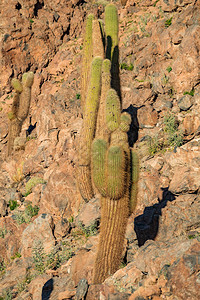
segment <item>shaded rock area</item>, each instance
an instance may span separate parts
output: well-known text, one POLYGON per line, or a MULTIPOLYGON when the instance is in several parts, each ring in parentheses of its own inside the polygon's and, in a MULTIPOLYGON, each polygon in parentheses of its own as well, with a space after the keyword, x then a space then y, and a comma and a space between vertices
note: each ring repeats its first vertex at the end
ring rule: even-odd
POLYGON ((192 0, 126 1, 115 1, 119 11, 120 63, 120 75, 123 110, 128 111, 132 117, 131 129, 128 134, 131 147, 138 152, 140 160, 140 168, 137 205, 134 213, 129 217, 121 267, 117 272, 109 277, 102 284, 92 285, 93 270, 99 235, 100 216, 100 202, 97 194, 88 204, 84 202, 78 192, 75 169, 77 162, 77 138, 80 134, 82 123, 82 113, 80 105, 80 85, 83 24, 88 10, 100 18, 104 15, 105 1, 73 0, 68 1, 24 0, 3 0, 0 4, 0 64, 1 68, 0 83, 0 299, 35 300, 41 299, 60 300, 68 299, 105 300, 128 299, 132 300, 185 299, 199 299, 200 281, 200 198, 199 194, 200 172, 200 64, 199 56, 200 48, 200 10, 199 1, 192 0), (34 74, 30 113, 23 125, 21 135, 15 140, 14 151, 10 157, 6 157, 9 121, 7 116, 13 100, 13 93, 10 82, 13 77, 21 79, 22 73, 31 70, 34 74))

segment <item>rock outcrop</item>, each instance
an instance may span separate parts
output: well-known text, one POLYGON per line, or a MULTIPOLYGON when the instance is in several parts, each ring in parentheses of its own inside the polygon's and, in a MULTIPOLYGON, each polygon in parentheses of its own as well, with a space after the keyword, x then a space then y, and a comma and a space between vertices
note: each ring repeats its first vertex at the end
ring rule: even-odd
POLYGON ((96 195, 89 204, 84 202, 78 192, 75 170, 77 163, 78 138, 80 134, 82 123, 82 114, 80 96, 80 87, 83 22, 88 11, 93 12, 98 18, 103 18, 105 1, 73 0, 67 1, 25 0, 3 0, 0 4, 0 64, 1 68, 0 81, 0 267, 0 295, 4 299, 80 299, 81 294, 86 300, 106 299, 198 299, 200 287, 199 269, 200 241, 200 200, 199 193, 200 171, 200 63, 199 59, 200 45, 200 10, 199 1, 191 0, 129 1, 116 1, 119 17, 120 80, 123 103, 123 109, 132 115, 132 124, 128 133, 130 146, 137 152, 140 158, 140 171, 138 185, 138 197, 136 210, 129 218, 127 227, 121 268, 105 280, 102 284, 92 285, 93 270, 99 235, 100 213, 100 201, 96 195), (6 158, 9 121, 7 115, 14 99, 10 81, 13 77, 21 79, 23 72, 34 71, 31 103, 28 118, 24 121, 19 139, 15 139, 13 154, 6 158))

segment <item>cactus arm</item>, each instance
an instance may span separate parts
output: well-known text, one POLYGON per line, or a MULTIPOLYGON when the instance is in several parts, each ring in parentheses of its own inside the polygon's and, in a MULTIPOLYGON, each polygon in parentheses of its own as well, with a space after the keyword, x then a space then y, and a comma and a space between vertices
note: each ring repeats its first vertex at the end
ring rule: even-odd
POLYGON ((17 115, 18 119, 22 121, 23 122, 27 117, 29 112, 31 97, 31 87, 33 83, 34 78, 34 74, 31 72, 27 73, 24 73, 22 77, 22 82, 23 90, 20 95, 20 100, 19 104, 18 113, 17 115))
POLYGON ((100 24, 98 20, 93 20, 92 23, 92 34, 93 52, 93 57, 99 56, 100 57, 103 59, 104 59, 104 48, 102 38, 102 36, 100 24))
POLYGON ((98 114, 96 130, 96 137, 98 138, 102 138, 108 141, 110 133, 111 132, 107 129, 105 117, 106 97, 107 93, 110 88, 111 82, 111 77, 110 72, 111 68, 111 64, 110 60, 106 59, 103 61, 102 68, 102 81, 101 94, 99 107, 98 114))
POLYGON ((120 118, 121 114, 120 110, 120 101, 118 96, 115 90, 114 89, 110 89, 107 93, 106 100, 106 121, 107 127, 110 132, 112 132, 118 128, 120 123, 120 118))
POLYGON ((86 100, 85 105, 85 111, 83 123, 79 145, 79 151, 78 155, 79 163, 78 168, 82 169, 77 172, 80 176, 78 177, 79 187, 80 192, 82 197, 86 202, 90 200, 94 195, 92 186, 91 175, 91 147, 95 134, 97 115, 99 103, 99 98, 101 83, 101 76, 102 58, 97 57, 92 60, 90 81, 86 100))
POLYGON ((87 88, 90 72, 90 67, 92 60, 92 35, 92 21, 94 20, 94 16, 93 14, 89 14, 87 17, 86 22, 84 39, 83 46, 82 66, 81 79, 81 106, 83 110, 84 108, 87 90, 87 88))
POLYGON ((7 155, 9 156, 12 152, 15 138, 20 135, 21 130, 23 122, 26 118, 28 115, 30 106, 31 96, 31 88, 33 84, 34 76, 33 72, 27 72, 29 73, 24 73, 22 77, 22 82, 21 82, 17 79, 13 78, 11 84, 15 91, 13 101, 12 108, 11 112, 9 112, 8 116, 10 120, 9 128, 8 141, 7 155))
POLYGON ((92 175, 94 184, 99 192, 100 192, 102 196, 106 196, 106 174, 105 170, 106 154, 108 146, 106 141, 102 139, 95 139, 92 144, 92 156, 91 154, 92 160, 92 175))

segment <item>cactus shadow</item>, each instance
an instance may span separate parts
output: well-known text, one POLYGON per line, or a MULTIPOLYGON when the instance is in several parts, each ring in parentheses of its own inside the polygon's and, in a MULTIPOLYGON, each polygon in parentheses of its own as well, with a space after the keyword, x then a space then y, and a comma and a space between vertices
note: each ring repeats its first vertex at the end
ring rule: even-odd
POLYGON ((29 126, 27 130, 26 131, 26 137, 28 137, 36 127, 37 123, 36 121, 34 125, 33 126, 31 122, 32 118, 33 117, 30 117, 29 124, 29 126))
POLYGON ((127 134, 128 134, 128 138, 129 146, 132 147, 133 147, 134 143, 136 142, 138 138, 139 124, 137 116, 137 108, 135 107, 131 104, 128 108, 125 109, 121 112, 128 112, 131 116, 132 121, 131 122, 130 128, 127 134))
POLYGON ((40 299, 45 300, 49 300, 52 292, 53 290, 53 278, 52 278, 48 280, 44 285, 42 289, 42 298, 40 299))
POLYGON ((166 188, 162 188, 163 192, 161 201, 158 198, 159 202, 159 203, 154 204, 153 206, 145 207, 143 214, 136 217, 135 216, 134 223, 134 229, 136 233, 137 238, 139 247, 143 245, 148 240, 154 240, 157 235, 159 227, 159 218, 162 214, 162 209, 166 206, 168 201, 172 201, 175 200, 175 195, 171 193, 168 189, 168 187, 166 188))
POLYGON ((122 101, 121 98, 120 80, 119 69, 119 47, 117 46, 116 45, 112 51, 112 46, 113 44, 111 36, 107 36, 106 45, 106 58, 110 60, 111 62, 111 88, 115 89, 120 99, 120 103, 122 101))

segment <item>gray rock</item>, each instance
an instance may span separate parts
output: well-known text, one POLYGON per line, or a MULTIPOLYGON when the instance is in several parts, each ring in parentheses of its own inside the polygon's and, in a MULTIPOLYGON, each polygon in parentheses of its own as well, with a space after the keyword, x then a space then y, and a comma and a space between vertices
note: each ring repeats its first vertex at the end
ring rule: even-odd
POLYGON ((76 292, 75 299, 78 300, 84 299, 85 296, 87 292, 88 288, 88 284, 87 280, 83 278, 83 279, 80 280, 78 284, 76 292))
POLYGON ((186 111, 191 108, 193 104, 193 100, 192 96, 191 96, 187 94, 188 95, 185 95, 178 100, 178 105, 181 110, 186 111))
POLYGON ((40 242, 41 242, 45 253, 50 253, 50 252, 55 244, 55 241, 52 230, 53 230, 53 221, 52 217, 48 214, 42 214, 34 220, 23 232, 21 242, 21 249, 20 253, 24 256, 27 257, 31 255, 32 251, 33 248, 40 242))

